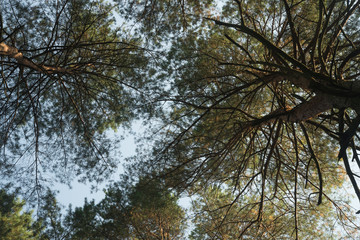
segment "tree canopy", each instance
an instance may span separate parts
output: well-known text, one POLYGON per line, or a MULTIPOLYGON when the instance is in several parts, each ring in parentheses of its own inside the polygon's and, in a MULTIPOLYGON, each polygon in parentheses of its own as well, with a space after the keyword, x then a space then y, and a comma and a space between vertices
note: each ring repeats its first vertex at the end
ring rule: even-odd
MULTIPOLYGON (((195 239, 210 238, 300 239, 312 235, 327 239, 333 237, 338 225, 344 228, 344 236, 355 237, 359 228, 354 222, 356 210, 350 208, 341 190, 347 177, 356 195, 360 201, 360 190, 357 182, 360 160, 358 156, 360 136, 359 34, 360 18, 360 1, 312 0, 267 0, 189 1, 169 0, 117 0, 112 1, 92 0, 65 0, 53 2, 3 0, 1 6, 0 53, 1 73, 0 120, 1 173, 9 179, 21 179, 38 192, 49 179, 47 173, 55 175, 57 180, 65 181, 71 176, 81 176, 84 180, 99 181, 106 179, 120 163, 112 151, 118 143, 107 136, 107 130, 129 125, 133 119, 143 119, 149 128, 149 135, 141 140, 142 145, 127 166, 127 174, 154 181, 159 181, 172 191, 185 192, 195 198, 193 207, 198 217, 194 217, 195 230, 191 236, 195 239), (309 229, 314 223, 322 230, 309 229)), ((143 208, 132 212, 137 225, 144 229, 156 222, 147 222, 142 218, 157 214, 154 206, 142 206, 142 195, 130 194, 128 204, 133 205, 140 204, 143 208)), ((77 209, 93 220, 99 206, 92 202, 86 202, 83 209, 77 209)), ((111 206, 109 194, 105 200, 107 206, 111 206)), ((72 221, 83 219, 79 216, 72 221)))
POLYGON ((25 205, 25 201, 20 200, 15 193, 10 193, 5 189, 0 189, 0 233, 1 239, 6 240, 16 240, 14 239, 23 240, 34 240, 39 239, 39 235, 41 230, 39 223, 34 221, 32 218, 32 212, 24 211, 23 206, 25 205))
POLYGON ((106 139, 105 130, 110 128, 114 129, 136 117, 137 106, 141 101, 140 93, 134 98, 134 92, 139 92, 144 80, 141 69, 147 61, 146 53, 139 48, 139 39, 129 38, 130 34, 116 25, 114 16, 115 6, 103 1, 53 1, 49 2, 37 1, 5 1, 1 3, 0 55, 1 59, 1 100, 0 98, 2 166, 1 170, 3 175, 12 178, 20 172, 19 180, 26 174, 35 178, 27 177, 23 184, 40 187, 50 180, 43 176, 45 172, 58 174, 58 179, 65 181, 71 176, 80 175, 88 179, 101 179, 114 169, 115 164, 109 153, 114 146, 106 139))
MULTIPOLYGON (((359 124, 358 53, 359 1, 226 1, 221 11, 204 4, 157 1, 151 1, 152 9, 168 7, 169 12, 178 3, 178 11, 183 10, 182 15, 187 24, 180 34, 173 34, 178 30, 170 29, 159 35, 172 41, 164 71, 172 74, 163 78, 171 84, 171 90, 158 100, 170 103, 164 118, 163 137, 158 138, 154 152, 149 157, 150 170, 163 169, 158 176, 167 177, 172 186, 196 192, 211 185, 230 186, 233 196, 232 201, 219 208, 230 214, 239 203, 241 211, 248 211, 248 204, 254 212, 241 219, 243 230, 240 235, 265 221, 267 206, 285 200, 292 203, 287 208, 292 214, 293 237, 299 239, 301 207, 302 202, 319 205, 325 201, 331 201, 330 192, 343 181, 344 168, 359 199, 360 194, 354 171, 360 166, 357 152, 359 138, 357 134, 359 124), (248 203, 243 203, 241 198, 251 195, 248 203), (349 158, 356 162, 351 166, 349 158)), ((135 17, 144 16, 150 6, 148 1, 143 1, 143 7, 135 17)), ((163 11, 154 11, 154 17, 162 25, 163 11)), ((178 19, 169 17, 165 26, 178 19)), ((227 220, 224 214, 221 223, 227 220)), ((333 202, 337 208, 339 203, 333 202)))
POLYGON ((130 239, 161 239, 165 240, 180 239, 184 239, 185 229, 187 223, 184 209, 177 204, 178 197, 165 188, 164 184, 158 181, 151 181, 148 179, 142 179, 133 185, 128 182, 118 182, 109 186, 105 190, 105 197, 97 205, 94 200, 88 201, 86 198, 83 206, 74 209, 70 206, 66 214, 62 215, 54 194, 49 191, 46 197, 44 207, 40 215, 40 219, 45 230, 41 232, 40 239, 97 239, 101 240, 130 239))

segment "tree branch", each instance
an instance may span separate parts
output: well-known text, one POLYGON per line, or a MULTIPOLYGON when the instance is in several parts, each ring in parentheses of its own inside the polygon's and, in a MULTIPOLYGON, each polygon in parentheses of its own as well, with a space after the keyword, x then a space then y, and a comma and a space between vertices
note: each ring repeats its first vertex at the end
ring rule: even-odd
POLYGON ((28 58, 24 57, 22 53, 18 51, 18 49, 14 47, 8 45, 1 41, 0 46, 0 55, 5 56, 7 56, 14 59, 21 65, 35 70, 36 71, 49 75, 57 73, 62 73, 73 74, 73 69, 68 69, 64 68, 45 65, 37 64, 28 58))

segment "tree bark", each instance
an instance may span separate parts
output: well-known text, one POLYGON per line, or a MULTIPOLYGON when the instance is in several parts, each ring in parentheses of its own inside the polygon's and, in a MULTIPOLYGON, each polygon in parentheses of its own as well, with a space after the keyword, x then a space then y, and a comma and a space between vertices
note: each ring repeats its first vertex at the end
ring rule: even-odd
POLYGON ((0 55, 3 56, 7 56, 14 59, 19 63, 17 64, 24 66, 24 67, 28 67, 42 73, 50 75, 53 74, 57 73, 68 74, 72 74, 74 69, 69 69, 58 67, 39 64, 34 63, 31 59, 27 58, 16 48, 8 45, 1 41, 0 46, 0 55))

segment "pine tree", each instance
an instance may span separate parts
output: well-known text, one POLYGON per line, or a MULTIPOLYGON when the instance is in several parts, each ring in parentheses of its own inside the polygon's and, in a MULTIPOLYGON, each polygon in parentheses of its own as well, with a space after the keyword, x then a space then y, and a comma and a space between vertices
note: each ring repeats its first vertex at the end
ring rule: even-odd
POLYGON ((8 193, 5 189, 1 189, 0 192, 0 238, 3 240, 22 240, 39 239, 39 234, 41 230, 38 222, 35 222, 32 217, 32 212, 24 211, 25 201, 18 199, 15 194, 8 193))
MULTIPOLYGON (((300 226, 302 203, 321 205, 329 200, 332 190, 343 183, 345 171, 359 199, 360 193, 356 180, 357 176, 354 169, 359 168, 358 150, 359 140, 359 102, 360 90, 358 84, 359 47, 357 27, 359 23, 359 1, 224 1, 220 10, 215 1, 199 2, 159 1, 140 1, 136 7, 130 4, 128 14, 143 21, 143 30, 152 25, 146 22, 150 19, 159 26, 173 26, 158 32, 159 36, 150 35, 151 42, 161 39, 170 45, 163 71, 169 73, 162 78, 171 86, 159 101, 167 103, 161 127, 154 129, 158 136, 153 153, 148 156, 148 172, 160 170, 159 177, 167 177, 169 184, 181 190, 186 189, 195 193, 213 184, 217 186, 227 185, 232 187, 234 204, 240 204, 242 199, 247 199, 255 211, 244 223, 242 234, 268 221, 266 211, 270 199, 285 199, 291 206, 293 237, 298 240, 302 235, 300 226), (178 19, 172 14, 177 11, 185 23, 182 27, 175 23, 178 19), (356 164, 349 165, 352 157, 356 164)), ((360 228, 341 213, 337 218, 348 221, 350 235, 360 228)), ((333 201, 333 211, 342 211, 337 202, 333 201)))
POLYGON ((147 56, 140 46, 140 40, 132 37, 128 31, 115 23, 116 6, 106 1, 98 0, 25 1, 2 0, 0 12, 0 79, 0 125, 1 175, 9 181, 17 180, 25 191, 25 186, 37 191, 42 188, 46 189, 51 179, 43 176, 45 172, 55 177, 57 181, 68 182, 76 176, 92 181, 101 180, 116 168, 116 161, 111 157, 110 152, 120 139, 110 140, 104 132, 109 129, 117 129, 120 125, 125 127, 131 119, 136 118, 144 95, 140 89, 145 80, 141 69, 147 64, 147 56))

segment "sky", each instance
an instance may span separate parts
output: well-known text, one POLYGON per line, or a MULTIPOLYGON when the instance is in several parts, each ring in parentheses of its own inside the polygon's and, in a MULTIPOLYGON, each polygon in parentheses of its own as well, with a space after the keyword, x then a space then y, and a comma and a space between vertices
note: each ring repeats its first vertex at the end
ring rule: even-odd
MULTIPOLYGON (((102 184, 97 185, 98 191, 94 192, 91 188, 91 183, 89 184, 80 183, 75 179, 71 184, 71 190, 68 185, 62 184, 56 184, 54 188, 60 192, 57 195, 57 199, 60 203, 62 205, 66 207, 70 204, 74 207, 78 207, 84 205, 84 199, 86 198, 89 200, 94 199, 97 204, 105 195, 103 190, 109 182, 106 181, 102 184)), ((124 163, 124 159, 134 155, 136 147, 135 141, 136 135, 131 132, 135 132, 137 136, 142 133, 143 129, 140 123, 138 121, 132 125, 131 130, 120 130, 115 134, 112 129, 109 133, 110 137, 123 136, 124 138, 121 142, 119 152, 121 152, 121 156, 119 156, 119 167, 116 173, 114 173, 111 180, 119 180, 119 175, 123 172, 122 164, 124 163)))

